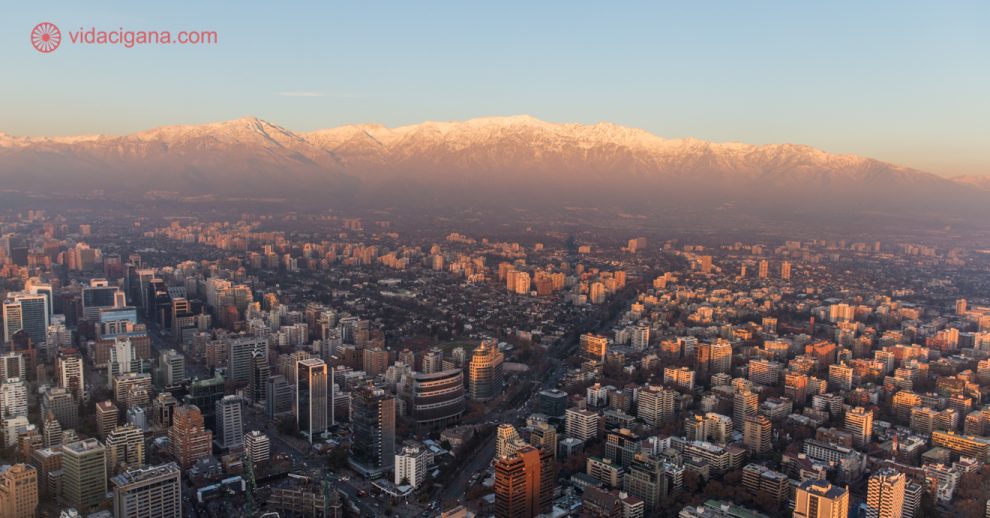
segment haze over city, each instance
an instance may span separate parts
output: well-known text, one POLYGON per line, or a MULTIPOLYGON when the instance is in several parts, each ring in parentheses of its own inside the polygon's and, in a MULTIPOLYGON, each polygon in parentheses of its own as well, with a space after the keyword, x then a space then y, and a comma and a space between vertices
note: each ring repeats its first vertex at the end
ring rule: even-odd
POLYGON ((6 6, 0 26, 0 266, 0 518, 381 518, 905 518, 990 516, 990 159, 985 142, 990 118, 987 3, 771 2, 758 4, 517 2, 408 4, 213 2, 201 5, 58 1, 6 6))

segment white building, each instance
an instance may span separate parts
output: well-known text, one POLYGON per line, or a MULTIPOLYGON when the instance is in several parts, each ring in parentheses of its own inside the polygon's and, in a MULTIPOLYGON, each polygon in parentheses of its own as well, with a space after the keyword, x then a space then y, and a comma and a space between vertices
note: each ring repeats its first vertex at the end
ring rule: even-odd
POLYGON ((429 460, 429 455, 425 448, 405 446, 400 452, 395 455, 394 482, 398 485, 405 483, 417 488, 425 479, 429 460))

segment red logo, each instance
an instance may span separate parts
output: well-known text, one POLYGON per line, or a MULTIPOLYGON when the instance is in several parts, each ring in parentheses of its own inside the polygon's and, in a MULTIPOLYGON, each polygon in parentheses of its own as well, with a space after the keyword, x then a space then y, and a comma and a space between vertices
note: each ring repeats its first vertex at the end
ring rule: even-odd
POLYGON ((55 50, 59 47, 61 40, 61 33, 57 26, 49 22, 42 22, 35 26, 31 32, 31 42, 35 49, 43 53, 49 53, 55 50))

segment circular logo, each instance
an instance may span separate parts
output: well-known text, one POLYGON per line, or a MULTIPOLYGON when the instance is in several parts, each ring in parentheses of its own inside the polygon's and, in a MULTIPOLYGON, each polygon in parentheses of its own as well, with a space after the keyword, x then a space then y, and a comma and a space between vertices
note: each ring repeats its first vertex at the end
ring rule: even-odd
POLYGON ((61 33, 57 26, 49 22, 42 22, 35 26, 31 32, 31 43, 37 51, 44 53, 49 53, 55 50, 59 47, 61 40, 61 33))

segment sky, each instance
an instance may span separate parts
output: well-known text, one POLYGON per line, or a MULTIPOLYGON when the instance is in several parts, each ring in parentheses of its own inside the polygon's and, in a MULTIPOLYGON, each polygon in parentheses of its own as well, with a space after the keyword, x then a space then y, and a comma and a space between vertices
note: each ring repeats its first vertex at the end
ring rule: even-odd
POLYGON ((353 123, 412 124, 428 120, 459 120, 482 116, 527 114, 553 122, 593 123, 603 121, 645 129, 663 137, 762 143, 801 143, 838 153, 856 153, 943 175, 990 175, 990 1, 927 2, 902 1, 620 2, 357 2, 135 2, 45 0, 7 4, 0 19, 0 131, 16 135, 124 134, 163 125, 213 122, 253 115, 293 130, 306 131, 353 123), (217 44, 125 47, 71 44, 69 32, 83 30, 216 30, 217 44), (59 26, 63 41, 56 51, 44 55, 31 47, 31 30, 42 20, 59 26))

